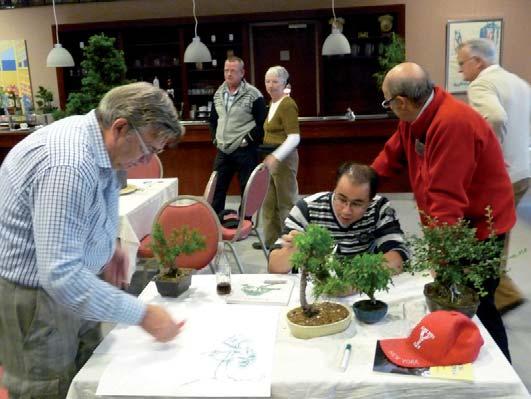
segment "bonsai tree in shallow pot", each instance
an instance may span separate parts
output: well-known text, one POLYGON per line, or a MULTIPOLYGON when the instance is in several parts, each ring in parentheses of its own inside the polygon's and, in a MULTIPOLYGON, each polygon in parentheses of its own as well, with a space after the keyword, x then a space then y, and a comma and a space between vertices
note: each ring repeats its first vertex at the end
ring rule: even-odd
POLYGON ((187 290, 191 283, 192 269, 187 269, 179 268, 176 261, 177 257, 182 254, 189 255, 206 247, 206 242, 205 237, 196 230, 185 226, 173 230, 168 238, 165 235, 162 226, 157 223, 153 227, 151 248, 153 252, 155 260, 159 269, 159 273, 154 278, 159 293, 164 296, 176 297, 187 290))
POLYGON ((484 240, 479 240, 476 236, 476 229, 470 226, 468 220, 460 219, 454 224, 441 223, 435 218, 424 215, 427 223, 422 226, 422 236, 411 236, 407 241, 414 255, 406 264, 405 269, 413 273, 431 271, 434 276, 434 282, 426 284, 424 290, 428 307, 432 311, 442 309, 459 311, 472 318, 475 313, 479 304, 479 297, 486 294, 483 285, 487 279, 500 277, 502 271, 500 265, 503 258, 502 251, 503 243, 496 237, 493 225, 492 209, 487 206, 485 216, 490 229, 490 236, 484 240))
MULTIPOLYGON (((338 261, 339 266, 342 271, 341 276, 338 272, 338 283, 356 288, 358 292, 366 294, 370 299, 364 300, 359 300, 353 304, 353 309, 358 320, 368 324, 374 323, 382 319, 387 313, 388 306, 385 302, 375 299, 375 292, 382 290, 388 291, 389 284, 392 284, 392 271, 387 266, 386 260, 382 253, 364 253, 359 255, 348 257, 343 257, 338 261)), ((330 283, 336 283, 333 279, 330 283)))
POLYGON ((297 249, 291 258, 292 266, 298 269, 300 274, 300 302, 301 306, 290 310, 287 314, 288 325, 293 335, 298 338, 309 338, 337 333, 347 328, 351 321, 353 315, 348 308, 341 304, 328 302, 308 303, 306 292, 308 280, 312 279, 313 287, 313 292, 315 299, 326 292, 325 285, 331 277, 331 266, 334 262, 332 237, 326 228, 310 224, 305 231, 294 238, 294 243, 297 249))

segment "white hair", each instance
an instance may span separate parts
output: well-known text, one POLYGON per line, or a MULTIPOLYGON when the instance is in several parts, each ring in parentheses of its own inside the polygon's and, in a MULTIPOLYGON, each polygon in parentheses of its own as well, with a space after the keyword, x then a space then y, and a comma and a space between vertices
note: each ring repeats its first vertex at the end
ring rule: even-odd
POLYGON ((495 44, 490 40, 481 38, 479 39, 471 39, 462 43, 459 48, 467 47, 469 51, 471 56, 477 57, 483 60, 489 64, 493 64, 496 63, 496 49, 495 44))
POLYGON ((283 81, 284 85, 285 83, 286 85, 289 78, 289 74, 286 68, 283 67, 279 65, 275 66, 273 66, 268 69, 265 75, 267 76, 268 75, 272 74, 276 75, 279 79, 283 81))

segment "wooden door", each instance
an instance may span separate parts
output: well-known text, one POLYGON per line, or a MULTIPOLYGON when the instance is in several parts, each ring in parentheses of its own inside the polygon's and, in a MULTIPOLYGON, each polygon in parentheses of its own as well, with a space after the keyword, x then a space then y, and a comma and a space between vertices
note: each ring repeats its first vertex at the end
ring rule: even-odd
MULTIPOLYGON (((316 54, 316 26, 314 22, 289 22, 251 25, 251 75, 246 77, 261 91, 268 103, 270 99, 265 89, 264 80, 265 73, 269 67, 276 65, 284 66, 289 71, 292 90, 291 95, 298 105, 300 116, 314 116, 318 114, 318 89, 316 54)), ((246 72, 250 74, 249 67, 246 72)))

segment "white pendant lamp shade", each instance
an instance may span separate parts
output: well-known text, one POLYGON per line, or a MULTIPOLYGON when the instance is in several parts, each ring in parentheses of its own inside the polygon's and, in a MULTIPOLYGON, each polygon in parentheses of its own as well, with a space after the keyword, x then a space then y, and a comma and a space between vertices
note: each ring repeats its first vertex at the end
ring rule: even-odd
POLYGON ((335 12, 335 7, 334 0, 332 0, 332 7, 333 17, 330 21, 332 27, 332 31, 326 39, 323 44, 322 51, 322 55, 326 56, 335 55, 339 55, 350 54, 351 50, 350 45, 347 39, 342 33, 342 28, 345 21, 343 18, 337 18, 335 12))
POLYGON ((198 21, 196 16, 195 7, 195 0, 191 0, 193 1, 193 14, 195 22, 195 35, 191 43, 187 47, 184 54, 184 62, 187 63, 208 62, 212 62, 212 57, 210 52, 204 43, 202 43, 197 33, 197 29, 198 21))
POLYGON ((57 43, 52 50, 48 54, 46 63, 48 67, 71 67, 75 65, 72 55, 59 43, 57 43))
POLYGON ((184 62, 188 63, 205 62, 211 62, 212 60, 211 54, 205 44, 201 42, 200 38, 197 35, 187 47, 184 54, 184 62))
POLYGON ((62 46, 59 41, 58 26, 55 5, 55 0, 52 0, 52 6, 54 17, 55 24, 56 42, 53 49, 48 54, 46 63, 48 67, 71 67, 75 65, 72 55, 64 48, 62 46))
POLYGON ((323 45, 322 50, 322 55, 334 55, 351 54, 351 49, 350 44, 346 38, 337 28, 333 27, 332 32, 326 39, 323 45))

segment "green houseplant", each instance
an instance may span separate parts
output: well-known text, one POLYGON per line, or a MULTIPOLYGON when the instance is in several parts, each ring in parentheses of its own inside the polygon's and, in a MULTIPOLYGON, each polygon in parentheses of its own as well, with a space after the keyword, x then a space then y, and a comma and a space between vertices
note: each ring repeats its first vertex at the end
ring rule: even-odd
POLYGON ((434 276, 434 282, 425 285, 424 292, 428 306, 431 311, 440 309, 457 310, 471 317, 475 314, 479 303, 479 297, 486 294, 483 285, 487 279, 499 277, 502 272, 500 265, 503 258, 502 251, 503 243, 496 238, 493 226, 492 209, 487 207, 485 216, 491 232, 488 238, 480 241, 476 236, 476 229, 470 226, 468 220, 460 219, 454 224, 441 223, 435 218, 425 215, 427 223, 422 226, 422 235, 408 237, 408 243, 413 253, 412 257, 406 264, 405 269, 412 273, 431 271, 434 276))
POLYGON ((40 112, 43 114, 47 114, 51 113, 57 109, 57 107, 53 106, 52 101, 53 103, 53 93, 49 90, 42 86, 38 86, 38 91, 36 95, 38 110, 40 112))
POLYGON ((389 44, 383 46, 383 53, 378 57, 378 61, 380 69, 379 71, 372 75, 376 79, 376 83, 379 89, 381 89, 386 74, 395 66, 405 61, 405 42, 403 38, 392 31, 389 44))
POLYGON ((308 303, 306 292, 308 280, 312 279, 314 296, 317 300, 320 295, 326 293, 324 288, 330 276, 330 266, 333 262, 333 240, 327 229, 323 227, 310 224, 304 233, 299 234, 293 239, 297 250, 291 257, 292 266, 298 269, 300 274, 300 302, 301 306, 290 310, 287 314, 288 325, 293 335, 299 338, 309 338, 336 333, 342 331, 348 327, 352 318, 352 314, 347 307, 340 304, 328 302, 308 303))
POLYGON ((125 79, 126 67, 123 51, 119 50, 114 47, 115 39, 102 34, 90 36, 87 46, 84 49, 84 58, 81 64, 84 75, 81 81, 81 89, 79 92, 71 93, 68 98, 66 108, 66 115, 84 114, 97 107, 100 100, 106 92, 115 87, 129 82, 125 79))
POLYGON ((185 226, 173 230, 168 238, 164 233, 162 226, 157 223, 153 227, 151 247, 159 272, 154 278, 159 293, 163 296, 167 296, 176 297, 188 289, 191 283, 192 270, 179 268, 176 262, 176 258, 182 254, 189 255, 206 247, 206 241, 204 236, 198 231, 185 226))

